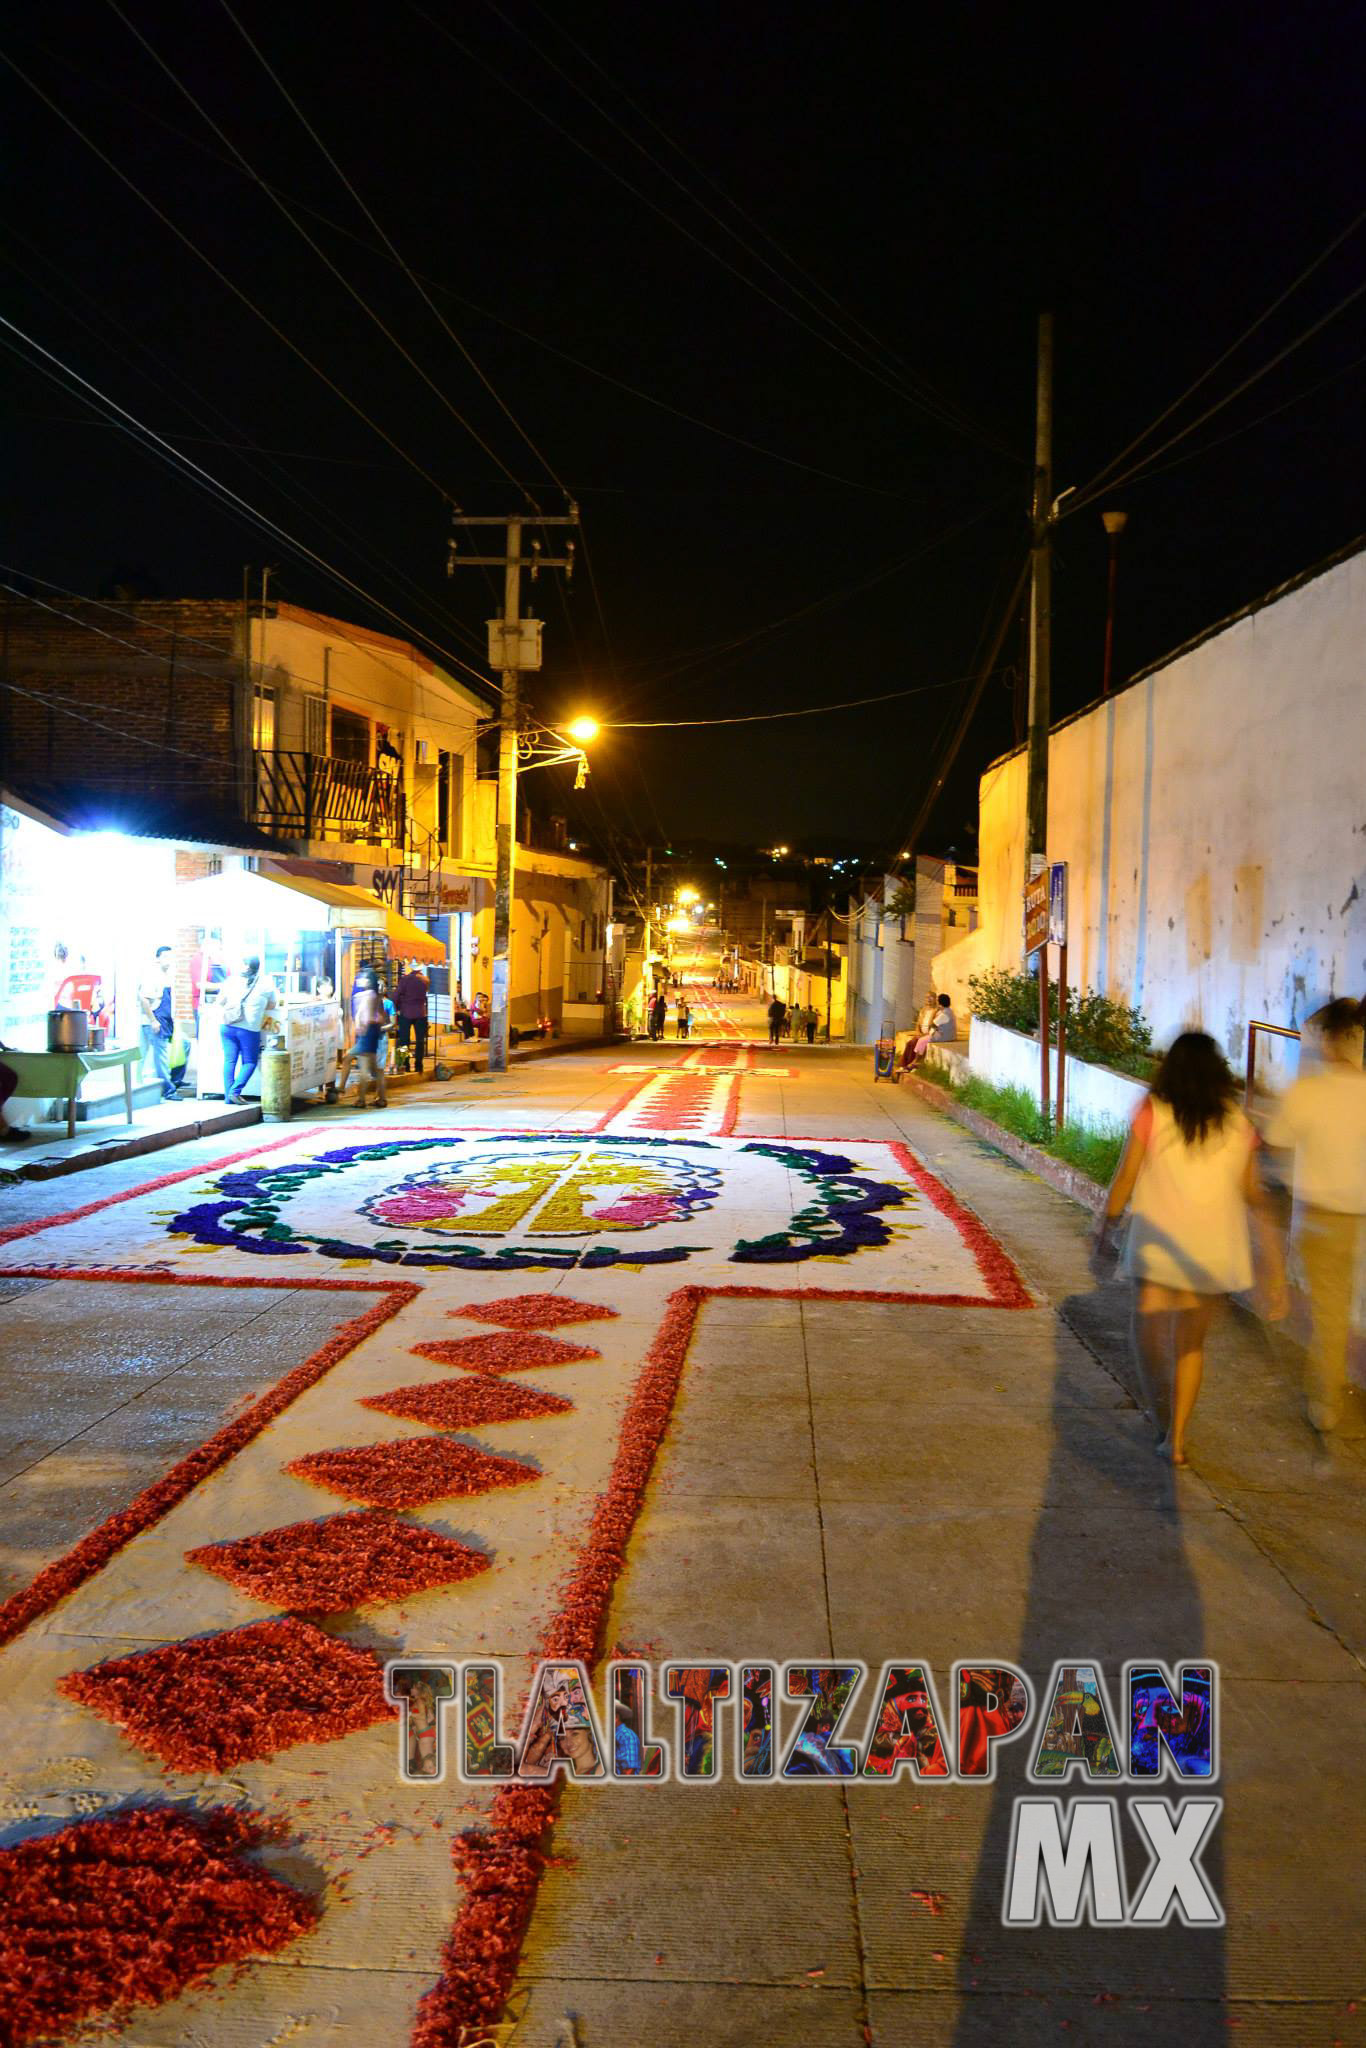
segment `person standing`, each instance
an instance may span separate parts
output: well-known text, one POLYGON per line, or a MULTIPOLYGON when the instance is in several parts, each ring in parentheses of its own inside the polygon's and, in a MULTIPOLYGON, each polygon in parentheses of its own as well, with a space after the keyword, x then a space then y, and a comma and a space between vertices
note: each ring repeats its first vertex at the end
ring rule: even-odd
POLYGON ((259 1063, 262 1025, 275 988, 262 974, 259 956, 247 956, 240 970, 225 982, 222 993, 221 1032, 224 1056, 224 1097, 229 1106, 243 1106, 243 1090, 250 1082, 259 1063))
POLYGON ((689 1036, 691 1017, 691 1011, 685 994, 680 994, 677 1001, 676 1010, 677 1035, 681 1039, 685 1039, 689 1036))
POLYGON ((379 1061, 380 1044, 386 1025, 384 1000, 372 975, 358 989, 354 1012, 356 1035, 353 1049, 358 1070, 357 1107, 363 1110, 368 1106, 367 1093, 370 1083, 374 1082, 377 1106, 387 1108, 387 1092, 384 1074, 379 1061))
POLYGON ((1139 1352, 1161 1437, 1158 1448, 1175 1466, 1186 1464, 1185 1433, 1202 1383, 1204 1340, 1219 1297, 1251 1288, 1254 1276, 1249 1220, 1255 1224, 1266 1275, 1267 1310, 1274 1320, 1286 1313, 1284 1272, 1257 1166, 1255 1131, 1237 1104, 1237 1084, 1214 1040, 1203 1032, 1185 1032, 1168 1049, 1134 1123, 1097 1227, 1098 1242, 1128 1207, 1132 1215, 1122 1268, 1137 1283, 1136 1316, 1139 1352))
POLYGON ((667 998, 662 985, 657 990, 650 1010, 649 1037, 654 1040, 662 1039, 667 1019, 667 998))
POLYGON ((169 1054, 173 1031, 172 950, 168 945, 156 949, 152 967, 139 988, 139 997, 144 1067, 150 1058, 156 1078, 161 1085, 161 1100, 177 1100, 178 1091, 172 1083, 169 1054))
POLYGON ((818 1026, 818 1014, 813 1005, 808 1002, 803 1013, 803 1018, 808 1045, 814 1044, 818 1026))
POLYGON ((787 1011, 785 1003, 775 995, 768 1008, 767 1014, 768 1018, 770 1044, 776 1047, 779 1043, 787 1024, 787 1011))
POLYGON ((1292 1233, 1312 1308, 1312 1337, 1306 1361, 1306 1408, 1310 1423, 1322 1436, 1332 1432, 1341 1421, 1347 1390, 1347 1362, 1355 1279, 1366 1230, 1366 1071, 1362 1064, 1363 1007, 1350 999, 1338 999, 1315 1015, 1320 1063, 1288 1088, 1266 1130, 1267 1147, 1292 1152, 1295 1205, 1292 1233))
POLYGON ((423 1072, 428 1032, 428 1008, 430 984, 415 960, 409 962, 406 972, 399 979, 394 993, 397 1016, 397 1045, 399 1049, 406 1049, 412 1036, 414 1069, 419 1075, 423 1072))

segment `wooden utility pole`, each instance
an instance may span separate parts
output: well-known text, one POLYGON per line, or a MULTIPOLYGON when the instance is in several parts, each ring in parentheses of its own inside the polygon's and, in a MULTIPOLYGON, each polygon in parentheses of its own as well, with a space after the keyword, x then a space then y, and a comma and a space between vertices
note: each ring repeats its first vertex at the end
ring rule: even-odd
POLYGON ((488 622, 490 666, 500 671, 502 680, 499 725, 499 764, 491 1002, 488 1073, 505 1074, 508 1063, 510 990, 510 950, 514 896, 519 746, 519 673, 540 667, 540 621, 520 617, 520 591, 522 568, 528 567, 533 580, 541 567, 573 571, 573 542, 568 543, 564 557, 545 557, 536 541, 529 559, 523 554, 523 527, 578 527, 577 510, 565 516, 510 519, 452 516, 453 528, 506 526, 506 547, 504 556, 456 556, 453 542, 448 574, 455 565, 504 569, 504 599, 502 617, 488 622))

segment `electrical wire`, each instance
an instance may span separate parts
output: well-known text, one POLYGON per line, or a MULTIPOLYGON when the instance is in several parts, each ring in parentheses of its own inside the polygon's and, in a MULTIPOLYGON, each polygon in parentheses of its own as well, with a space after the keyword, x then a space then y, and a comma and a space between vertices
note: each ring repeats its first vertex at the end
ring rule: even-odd
MULTIPOLYGON (((708 433, 765 458, 855 491, 890 499, 903 498, 907 492, 888 489, 834 472, 729 431, 582 359, 423 271, 413 274, 435 292, 588 375, 708 433)), ((215 148, 147 104, 119 94, 143 118, 150 120, 188 147, 243 176, 233 157, 215 148)), ((381 247, 290 192, 270 185, 268 190, 288 200, 290 205, 379 259, 393 261, 381 247)), ((69 61, 65 54, 46 52, 96 89, 108 91, 108 81, 95 78, 69 61)), ((297 451, 298 459, 339 462, 348 460, 297 451)))
MULTIPOLYGON (((961 433, 1015 459, 1022 459, 948 402, 916 374, 903 380, 897 372, 887 372, 867 343, 859 339, 843 320, 823 311, 813 298, 779 271, 687 185, 560 65, 557 60, 494 0, 484 0, 491 12, 534 51, 641 156, 663 174, 691 203, 699 208, 754 261, 758 263, 781 285, 808 306, 818 319, 824 319, 848 344, 868 357, 881 381, 887 382, 889 376, 907 384, 915 403, 961 433)), ((564 31, 567 40, 583 55, 582 48, 564 31)), ((608 75, 595 63, 602 77, 608 75)), ((665 132, 651 120, 658 133, 665 132)))
POLYGON ((1274 406, 1258 414, 1236 427, 1165 463, 1145 464, 1140 473, 1131 472, 1130 481, 1144 482, 1195 459, 1235 439, 1302 402, 1326 387, 1366 365, 1365 352, 1274 406))
MULTIPOLYGON (((219 140, 230 150, 246 173, 357 304, 488 458, 515 484, 511 470, 396 335, 340 266, 333 260, 260 175, 246 157, 115 0, 105 2, 219 140)), ((288 101, 285 90, 223 0, 224 9, 288 101)), ((328 154, 296 106, 295 111, 324 154, 328 154)), ((363 205, 332 159, 327 157, 359 203, 363 205)))
MULTIPOLYGON (((75 395, 94 405, 96 401, 128 423, 139 443, 180 471, 301 557, 323 571, 331 580, 362 598, 366 603, 405 628, 406 633, 419 643, 426 643, 455 666, 472 675, 486 693, 498 688, 460 657, 420 629, 300 541, 171 444, 1 313, 0 323, 46 361, 30 364, 70 393, 70 384, 63 384, 56 370, 81 388, 75 395)), ((27 361, 19 350, 11 350, 27 361)))
POLYGON ((456 35, 446 23, 429 13, 419 0, 410 0, 410 5, 425 22, 454 45, 468 61, 478 66, 510 95, 566 139, 576 149, 726 271, 776 309, 782 315, 907 404, 960 434, 967 430, 853 354, 731 262, 592 149, 563 124, 502 75, 489 62, 456 35))
MULTIPOLYGON (((1112 478, 1105 486, 1105 491, 1110 492, 1139 476, 1164 453, 1184 440, 1201 425, 1233 402, 1366 293, 1366 281, 1357 286, 1318 320, 1302 332, 1225 396, 1208 407, 1186 426, 1170 437, 1129 469, 1112 478)), ((1068 502, 1061 516, 1066 517, 1103 493, 1097 488, 1068 502)))
POLYGON ((772 712, 697 719, 646 721, 602 721, 603 730, 657 730, 749 724, 822 715, 934 692, 973 680, 970 674, 938 683, 918 686, 824 705, 772 712))
POLYGON ((1100 484, 1137 448, 1185 403, 1286 301, 1366 220, 1365 209, 1360 211, 1223 352, 1133 440, 1080 489, 1079 497, 1089 498, 1100 484))

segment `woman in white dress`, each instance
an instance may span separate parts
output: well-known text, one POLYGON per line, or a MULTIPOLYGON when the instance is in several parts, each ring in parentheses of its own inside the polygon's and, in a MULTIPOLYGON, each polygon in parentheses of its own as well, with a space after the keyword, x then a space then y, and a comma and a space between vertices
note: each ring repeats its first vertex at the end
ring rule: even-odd
POLYGON ((1137 1113, 1099 1224, 1100 1237, 1129 1208, 1132 1217, 1122 1267, 1136 1283, 1138 1349, 1162 1437, 1158 1448, 1175 1465, 1186 1464, 1185 1434, 1203 1377, 1203 1345, 1219 1297, 1251 1289, 1254 1277, 1250 1225, 1256 1228, 1267 1275, 1268 1311, 1275 1319, 1287 1312, 1284 1272, 1256 1163, 1257 1135, 1237 1104, 1237 1084, 1215 1042, 1205 1033, 1187 1032, 1177 1038, 1163 1059, 1149 1095, 1137 1113))

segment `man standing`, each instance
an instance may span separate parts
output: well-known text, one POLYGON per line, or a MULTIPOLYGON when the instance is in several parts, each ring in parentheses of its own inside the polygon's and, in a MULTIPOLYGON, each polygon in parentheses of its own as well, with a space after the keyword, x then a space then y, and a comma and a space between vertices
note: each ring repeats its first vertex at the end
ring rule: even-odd
POLYGON ((140 986, 139 991, 144 1066, 150 1056, 155 1076, 160 1083, 163 1101, 177 1100, 178 1092, 171 1082, 169 1052, 173 1031, 172 948, 163 946, 156 950, 152 967, 140 986))
POLYGON ((785 1003, 775 995, 768 1008, 768 1017, 770 1044, 776 1047, 779 1043, 787 1023, 787 1009, 785 1003))
POLYGON ((407 1049, 411 1032, 414 1045, 413 1063, 416 1073, 422 1074, 425 1057, 428 1029, 429 983, 415 960, 409 962, 405 973, 400 978, 394 991, 397 1016, 397 1044, 400 1049, 407 1049))
POLYGON ((364 982, 358 981, 354 1013, 355 1031, 354 1051, 358 1070, 357 1105, 363 1111, 368 1105, 368 1090, 371 1083, 375 1086, 377 1107, 388 1107, 384 1073, 379 1064, 380 1041, 386 1022, 383 1002, 374 975, 369 973, 364 982))
POLYGON ((1363 1007, 1348 998, 1329 1003, 1312 1021, 1317 1027, 1321 1059, 1317 1069, 1296 1080, 1285 1094, 1265 1133, 1268 1147, 1293 1150, 1296 1243, 1312 1309, 1313 1333, 1307 1360, 1306 1406, 1309 1421, 1322 1436, 1338 1428, 1347 1392, 1347 1364, 1354 1285, 1366 1211, 1366 1071, 1362 1066, 1363 1007))

